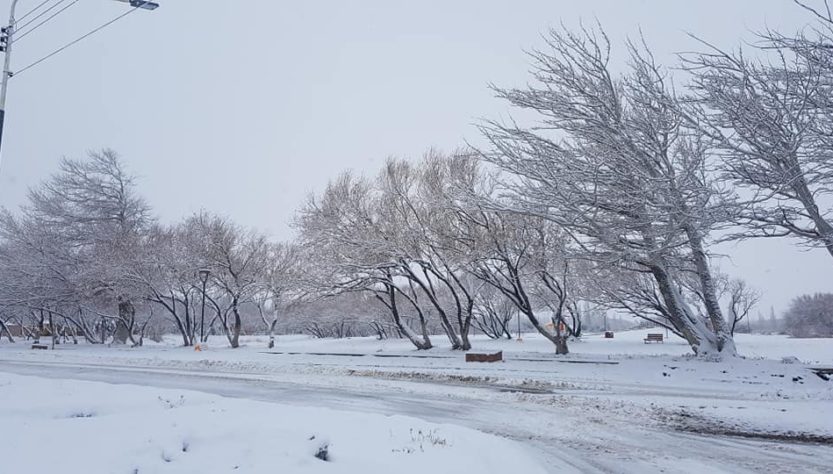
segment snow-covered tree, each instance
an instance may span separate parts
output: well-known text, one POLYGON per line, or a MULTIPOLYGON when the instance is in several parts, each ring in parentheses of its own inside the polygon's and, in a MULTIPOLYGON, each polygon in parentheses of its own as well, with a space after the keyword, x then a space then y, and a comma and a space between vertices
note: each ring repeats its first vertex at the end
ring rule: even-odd
POLYGON ((552 30, 547 38, 547 50, 533 52, 535 83, 524 89, 496 89, 498 96, 523 109, 538 113, 539 123, 529 127, 514 123, 488 122, 481 127, 494 148, 481 156, 511 175, 504 183, 515 195, 514 210, 554 221, 571 237, 585 259, 597 265, 650 275, 665 310, 663 318, 683 336, 697 354, 735 354, 734 344, 718 301, 706 246, 709 233, 727 220, 728 207, 725 196, 711 180, 708 167, 710 150, 698 131, 688 126, 668 76, 643 46, 628 43, 629 72, 615 77, 608 65, 610 46, 603 32, 583 29, 580 33, 552 30), (697 278, 706 319, 690 306, 682 280, 687 273, 697 278))
POLYGON ((201 263, 185 229, 180 224, 169 227, 155 226, 150 230, 142 248, 144 255, 141 265, 135 267, 131 276, 137 284, 143 287, 146 300, 162 309, 181 336, 185 346, 190 346, 200 342, 200 333, 206 329, 199 326, 198 313, 201 294, 201 284, 198 273, 201 263))
POLYGON ((337 294, 356 291, 369 293, 388 310, 397 329, 418 349, 430 349, 432 345, 429 335, 426 314, 419 300, 420 293, 410 278, 403 276, 402 257, 395 238, 401 230, 397 226, 396 220, 392 220, 390 208, 382 208, 385 204, 371 181, 345 172, 329 183, 320 196, 312 196, 299 212, 296 224, 300 232, 300 243, 305 250, 316 256, 316 263, 307 276, 308 284, 322 294, 337 294), (405 316, 405 311, 414 311, 416 328, 412 327, 405 316))
POLYGON ((510 324, 513 319, 520 316, 519 312, 515 305, 499 291, 491 286, 487 286, 480 289, 475 302, 474 311, 475 313, 473 322, 476 328, 492 339, 512 338, 510 324))
POLYGON ((3 239, 3 273, 8 277, 14 274, 18 277, 14 286, 7 288, 6 303, 55 316, 72 323, 90 340, 92 331, 86 315, 92 314, 115 322, 114 342, 123 343, 129 339, 136 345, 136 305, 142 298, 140 290, 128 276, 138 262, 139 250, 147 228, 152 222, 147 204, 136 193, 134 179, 127 171, 116 153, 111 150, 90 153, 85 160, 62 159, 58 172, 30 191, 27 202, 17 215, 5 210, 0 221, 0 233, 3 239))
POLYGON ((737 238, 790 236, 806 246, 824 248, 833 257, 833 209, 830 205, 833 194, 833 78, 833 19, 807 6, 820 21, 792 37, 770 30, 747 50, 726 51, 705 43, 708 49, 705 53, 685 56, 685 65, 692 74, 691 90, 702 109, 692 109, 691 120, 703 133, 713 139, 721 154, 723 176, 737 187, 741 201, 734 219, 743 228, 732 236, 737 238))
POLYGON ((254 299, 260 318, 264 325, 269 336, 268 348, 273 348, 275 343, 275 330, 282 312, 292 305, 299 303, 305 295, 302 284, 303 274, 305 267, 315 262, 303 262, 305 257, 299 247, 292 243, 270 243, 268 247, 265 265, 263 273, 263 282, 254 299))
POLYGON ((833 337, 833 294, 827 293, 820 293, 812 295, 805 295, 795 298, 785 314, 785 328, 787 333, 795 337, 833 337))
POLYGON ((472 264, 473 274, 506 297, 540 334, 555 344, 557 354, 568 354, 567 339, 569 333, 565 325, 565 316, 575 305, 572 290, 572 275, 566 262, 566 241, 563 235, 553 223, 543 218, 522 213, 482 210, 476 211, 470 210, 464 214, 466 223, 474 239, 480 242, 472 264), (550 325, 542 317, 542 313, 550 313, 550 325), (555 276, 549 271, 556 266, 561 269, 555 276))
POLYGON ((182 231, 195 260, 194 272, 204 269, 210 270, 209 283, 211 290, 204 295, 211 305, 224 333, 233 349, 238 347, 242 326, 241 305, 254 302, 260 292, 266 288, 266 281, 270 267, 270 244, 264 236, 253 231, 243 229, 227 219, 206 213, 201 213, 188 218, 182 225, 182 231))

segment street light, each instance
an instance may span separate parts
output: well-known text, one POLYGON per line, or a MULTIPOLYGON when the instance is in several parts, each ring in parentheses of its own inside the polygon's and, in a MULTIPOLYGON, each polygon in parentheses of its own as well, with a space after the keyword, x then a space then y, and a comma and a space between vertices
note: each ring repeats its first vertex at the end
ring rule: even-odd
POLYGON ((210 275, 210 270, 204 268, 199 270, 199 277, 202 283, 202 304, 201 313, 200 336, 200 342, 203 342, 205 336, 204 331, 205 302, 206 296, 206 284, 208 279, 210 275))
POLYGON ((130 7, 139 8, 147 10, 154 10, 158 8, 159 4, 150 1, 136 0, 116 0, 125 3, 129 3, 130 7))
MULTIPOLYGON (((12 0, 10 9, 9 20, 7 26, 0 28, 0 52, 4 53, 4 62, 2 74, 2 78, 0 81, 0 148, 2 145, 2 140, 5 111, 5 105, 8 82, 14 75, 10 68, 11 53, 13 42, 13 38, 15 31, 15 10, 19 0, 12 0)), ((151 1, 139 0, 115 0, 128 4, 134 9, 155 10, 160 4, 151 1)), ((124 15, 116 18, 58 50, 40 60, 43 60, 84 38, 119 19, 124 15)), ((29 30, 24 35, 34 30, 37 26, 29 30)), ((36 10, 41 7, 40 5, 34 9, 36 10)), ((44 23, 53 17, 49 17, 44 23)))

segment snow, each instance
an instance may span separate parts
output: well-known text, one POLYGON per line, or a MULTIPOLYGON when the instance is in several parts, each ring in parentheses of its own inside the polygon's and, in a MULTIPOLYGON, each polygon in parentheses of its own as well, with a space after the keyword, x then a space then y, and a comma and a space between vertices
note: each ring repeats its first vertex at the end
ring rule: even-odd
POLYGON ((439 425, 404 416, 385 416, 317 408, 291 407, 278 404, 220 397, 199 392, 30 377, 0 373, 0 417, 3 421, 3 440, 0 451, 4 472, 82 472, 86 474, 107 473, 280 473, 436 473, 463 470, 480 473, 505 473, 513 470, 533 474, 545 472, 528 453, 511 441, 452 425, 439 425), (314 457, 324 446, 327 450, 328 462, 314 457))
MULTIPOLYGON (((31 351, 26 344, 0 344, 0 371, 171 388, 187 388, 241 399, 269 401, 293 412, 339 409, 370 415, 408 415, 434 423, 453 423, 520 441, 518 459, 544 459, 553 472, 739 472, 782 471, 825 472, 833 460, 833 423, 826 414, 833 405, 833 384, 811 373, 810 366, 833 366, 833 339, 793 339, 781 336, 737 335, 737 347, 742 356, 717 362, 691 357, 687 344, 672 335, 662 344, 643 344, 644 335, 655 330, 617 332, 613 340, 594 333, 572 343, 570 356, 554 356, 552 344, 534 334, 524 334, 523 341, 474 338, 474 351, 504 351, 505 362, 490 364, 465 363, 462 353, 441 346, 428 351, 417 351, 406 340, 346 339, 315 339, 305 336, 279 336, 275 349, 267 349, 268 337, 245 337, 241 349, 229 349, 219 336, 199 351, 177 346, 175 338, 139 348, 60 344, 55 351, 31 351), (798 358, 794 363, 784 363, 785 356, 798 358)), ((338 431, 321 429, 332 437, 338 431)), ((202 400, 195 394, 185 399, 202 400)))
MULTIPOLYGON (((661 329, 616 332, 614 339, 605 339, 602 334, 587 334, 579 341, 570 341, 570 349, 573 354, 586 355, 596 354, 607 356, 619 355, 628 356, 642 355, 651 356, 679 356, 692 354, 689 345, 682 339, 661 329), (648 333, 663 333, 665 342, 645 344, 643 340, 648 333)), ((735 339, 740 355, 753 358, 766 358, 780 360, 785 357, 793 356, 809 364, 833 365, 833 338, 814 338, 800 339, 782 335, 736 334, 735 339)), ((364 353, 385 352, 414 353, 414 348, 406 339, 393 339, 379 340, 373 337, 333 339, 317 339, 304 335, 279 336, 276 351, 364 353)), ((472 337, 474 352, 503 350, 510 354, 549 354, 554 352, 554 344, 535 333, 523 333, 521 343, 516 340, 492 340, 480 335, 472 337)), ((268 338, 263 336, 242 337, 243 345, 256 346, 259 350, 266 346, 268 338)), ((427 353, 443 352, 448 341, 436 335, 432 340, 439 347, 427 353)), ((226 347, 221 339, 217 337, 213 343, 218 348, 226 347)), ((173 338, 164 345, 177 345, 177 341, 173 338)))

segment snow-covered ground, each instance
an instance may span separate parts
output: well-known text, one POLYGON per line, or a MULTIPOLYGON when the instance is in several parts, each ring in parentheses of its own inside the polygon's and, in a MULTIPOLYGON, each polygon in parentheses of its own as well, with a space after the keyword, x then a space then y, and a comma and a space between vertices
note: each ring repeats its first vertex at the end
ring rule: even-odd
POLYGON ((479 473, 503 473, 515 470, 531 474, 546 473, 517 443, 453 425, 437 425, 410 417, 377 415, 316 408, 295 407, 241 399, 232 399, 197 392, 22 376, 0 373, 0 415, 4 433, 0 448, 3 473, 41 472, 46 473, 68 472, 89 474, 202 473, 357 473, 368 474, 448 472, 464 469, 479 473))
MULTIPOLYGON (((613 339, 605 339, 602 334, 597 333, 584 336, 581 341, 572 342, 570 349, 575 354, 587 355, 591 354, 632 356, 637 355, 689 355, 691 351, 687 343, 677 336, 656 329, 618 332, 613 339), (667 339, 662 343, 644 344, 646 333, 662 333, 667 339)), ((813 338, 799 339, 781 335, 737 334, 735 338, 739 353, 744 357, 779 359, 792 356, 811 364, 833 364, 833 339, 813 338)), ((375 338, 315 339, 307 336, 284 336, 279 338, 278 350, 352 352, 410 352, 414 347, 405 339, 389 339, 380 341, 375 338)), ((474 336, 474 351, 490 351, 501 350, 509 354, 532 353, 553 353, 553 344, 535 333, 522 334, 521 341, 492 340, 482 336, 474 336)), ((262 347, 268 340, 264 337, 249 337, 248 344, 262 347)), ((447 343, 440 335, 433 339, 441 348, 447 343)), ((176 344, 175 338, 165 342, 176 344)), ((223 343, 218 339, 214 343, 223 343)))
POLYGON ((758 472, 828 472, 833 462, 833 382, 824 381, 809 370, 809 366, 833 366, 833 340, 792 339, 780 336, 738 335, 737 344, 744 357, 717 363, 690 358, 687 346, 673 336, 663 344, 643 344, 646 330, 617 333, 612 341, 595 334, 571 344, 572 355, 556 358, 548 342, 527 334, 523 342, 475 339, 475 351, 504 350, 505 362, 490 364, 465 363, 462 354, 440 347, 427 351, 414 351, 406 341, 365 339, 317 340, 302 336, 280 337, 274 350, 266 350, 266 337, 249 337, 241 349, 228 349, 219 337, 201 351, 176 346, 176 339, 136 349, 64 344, 54 351, 33 351, 23 344, 0 344, 0 371, 161 387, 186 388, 240 398, 282 402, 294 406, 327 407, 369 413, 408 415, 436 422, 462 425, 514 439, 530 450, 524 459, 544 460, 548 472, 758 472))

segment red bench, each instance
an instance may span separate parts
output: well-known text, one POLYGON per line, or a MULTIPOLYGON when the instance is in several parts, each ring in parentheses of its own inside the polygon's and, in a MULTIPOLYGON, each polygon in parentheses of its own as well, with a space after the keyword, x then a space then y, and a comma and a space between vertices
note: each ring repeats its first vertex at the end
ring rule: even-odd
POLYGON ((477 353, 467 353, 465 356, 465 362, 495 362, 503 360, 502 355, 502 351, 491 354, 477 353))

